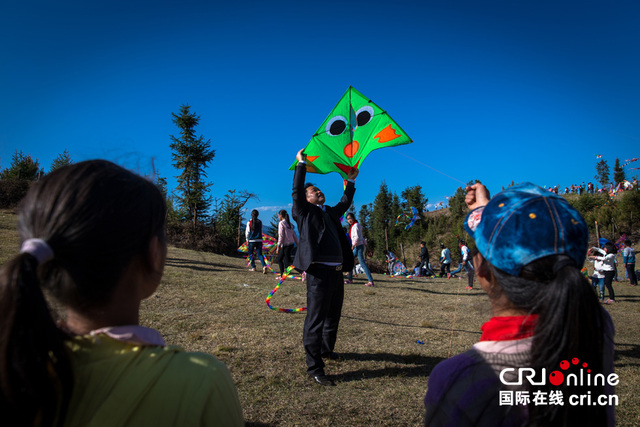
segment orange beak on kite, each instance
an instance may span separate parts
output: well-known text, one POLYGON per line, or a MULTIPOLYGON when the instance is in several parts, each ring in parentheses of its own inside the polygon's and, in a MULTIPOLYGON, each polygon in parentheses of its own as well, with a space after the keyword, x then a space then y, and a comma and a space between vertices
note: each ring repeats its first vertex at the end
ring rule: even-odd
POLYGON ((388 126, 384 128, 374 136, 374 138, 378 138, 378 142, 381 143, 385 143, 400 137, 400 135, 396 133, 395 129, 392 128, 391 124, 388 125, 388 126))

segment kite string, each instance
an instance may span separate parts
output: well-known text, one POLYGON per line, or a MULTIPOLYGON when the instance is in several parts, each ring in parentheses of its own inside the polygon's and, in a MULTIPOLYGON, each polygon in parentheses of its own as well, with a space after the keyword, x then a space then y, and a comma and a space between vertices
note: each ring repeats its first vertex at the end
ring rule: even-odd
POLYGON ((396 150, 391 147, 387 147, 395 152, 404 156, 416 162, 433 170, 449 178, 466 186, 467 184, 464 182, 451 176, 444 173, 420 161, 401 152, 396 150))

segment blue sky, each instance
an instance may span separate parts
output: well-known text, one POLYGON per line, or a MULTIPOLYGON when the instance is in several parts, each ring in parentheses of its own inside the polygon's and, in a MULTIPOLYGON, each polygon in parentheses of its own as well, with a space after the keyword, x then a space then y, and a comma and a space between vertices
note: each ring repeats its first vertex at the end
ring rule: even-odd
MULTIPOLYGON (((287 169, 350 84, 385 109, 412 138, 413 144, 373 152, 364 163, 356 183, 356 206, 372 202, 383 180, 398 194, 406 187, 420 184, 432 204, 446 200, 462 182, 480 178, 494 193, 511 181, 562 186, 593 180, 597 154, 602 154, 612 169, 615 159, 640 157, 640 1, 475 1, 365 1, 279 2, 248 1, 232 4, 207 1, 62 1, 5 2, 0 8, 0 166, 6 169, 16 149, 34 156, 47 171, 53 159, 66 148, 75 161, 103 157, 148 174, 153 164, 174 190, 177 170, 172 167, 169 135, 178 133, 170 115, 186 102, 202 117, 198 131, 210 140, 217 154, 208 171, 214 197, 222 198, 228 189, 246 190, 259 195, 247 208, 261 208, 263 220, 290 203, 292 172, 287 169)), ((308 178, 327 193, 328 203, 336 202, 343 188, 337 173, 308 178)))

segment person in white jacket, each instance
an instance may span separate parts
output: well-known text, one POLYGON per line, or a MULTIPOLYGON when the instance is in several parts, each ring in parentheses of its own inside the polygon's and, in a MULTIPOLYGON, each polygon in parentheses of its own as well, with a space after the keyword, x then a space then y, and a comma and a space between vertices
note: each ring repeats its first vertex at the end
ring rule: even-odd
POLYGON ((248 251, 251 269, 251 271, 256 271, 255 259, 253 255, 255 251, 262 265, 263 274, 266 274, 267 270, 267 265, 262 250, 263 246, 262 227, 262 222, 258 219, 259 211, 254 209, 251 213, 251 219, 246 226, 245 235, 248 246, 248 251))
MULTIPOLYGON (((603 303, 608 304, 615 303, 615 294, 613 288, 613 281, 616 274, 616 249, 613 243, 607 242, 604 246, 605 256, 601 256, 593 255, 589 256, 589 259, 600 261, 602 262, 601 269, 604 275, 604 286, 606 287, 610 297, 603 303)), ((604 291, 602 291, 602 300, 604 297, 604 291)))
MULTIPOLYGON (((593 258, 592 260, 594 264, 594 272, 592 276, 592 283, 597 294, 601 302, 604 302, 604 279, 605 277, 603 267, 603 261, 593 258)), ((596 256, 596 254, 602 257, 606 257, 606 252, 599 248, 591 248, 588 252, 588 256, 596 256)))

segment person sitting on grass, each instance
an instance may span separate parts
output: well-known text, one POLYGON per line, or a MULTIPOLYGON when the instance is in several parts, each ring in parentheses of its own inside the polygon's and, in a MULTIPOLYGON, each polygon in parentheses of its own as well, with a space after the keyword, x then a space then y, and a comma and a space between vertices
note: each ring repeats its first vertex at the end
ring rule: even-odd
POLYGON ((390 251, 384 250, 383 253, 385 255, 386 259, 385 261, 388 265, 389 274, 393 276, 394 272, 393 268, 397 261, 397 257, 390 251))
POLYGON ((573 395, 612 396, 616 381, 613 373, 613 325, 610 317, 599 303, 589 283, 580 271, 585 261, 588 239, 588 227, 581 215, 563 198, 529 183, 510 187, 491 199, 485 186, 479 183, 467 187, 466 204, 472 209, 465 221, 465 229, 475 241, 479 253, 474 256, 474 264, 480 285, 488 295, 494 317, 482 326, 482 336, 472 349, 440 363, 431 372, 424 404, 426 408, 425 426, 521 426, 525 425, 548 426, 554 425, 615 426, 613 405, 573 405, 568 399, 573 395), (587 367, 592 376, 599 374, 612 379, 592 385, 587 381, 569 385, 564 375, 574 374, 582 376, 587 367))
POLYGON ((160 332, 139 325, 141 301, 151 296, 160 284, 167 253, 165 230, 166 210, 162 194, 152 182, 107 161, 93 160, 66 166, 51 173, 32 185, 19 210, 18 224, 22 245, 20 253, 4 265, 0 273, 0 378, 2 386, 0 405, 4 426, 59 426, 223 425, 243 426, 243 417, 235 386, 226 366, 210 354, 186 352, 175 346, 166 346, 160 332), (57 324, 47 298, 56 301, 55 308, 65 313, 57 324))

